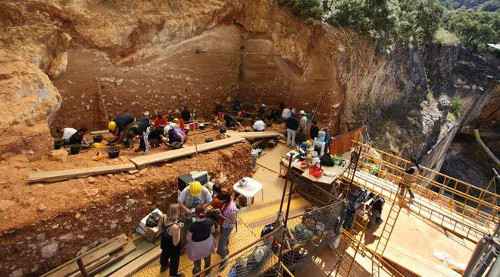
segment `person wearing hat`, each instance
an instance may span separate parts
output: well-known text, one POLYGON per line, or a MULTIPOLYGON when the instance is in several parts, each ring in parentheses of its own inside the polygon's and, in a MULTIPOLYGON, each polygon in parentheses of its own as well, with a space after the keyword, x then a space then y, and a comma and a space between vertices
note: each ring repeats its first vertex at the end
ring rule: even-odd
POLYGON ((129 132, 129 130, 132 126, 135 121, 135 117, 133 115, 129 114, 121 114, 116 117, 111 121, 108 124, 108 128, 113 134, 114 136, 115 137, 108 142, 111 144, 119 142, 122 142, 125 137, 129 132))
POLYGON ((287 132, 287 146, 294 147, 295 147, 295 139, 297 130, 299 125, 299 121, 297 119, 295 115, 295 111, 293 109, 290 114, 290 117, 285 121, 287 132))
POLYGON ((194 208, 199 205, 203 206, 205 208, 213 201, 212 196, 210 192, 207 188, 202 186, 200 182, 194 181, 189 184, 190 185, 185 187, 179 195, 178 200, 178 204, 180 205, 183 216, 184 227, 182 230, 182 237, 185 245, 185 239, 186 231, 188 230, 194 216, 194 208))
POLYGON ((265 104, 261 104, 261 106, 260 106, 258 111, 258 115, 260 119, 264 119, 265 118, 266 110, 266 106, 265 104))
POLYGON ((164 129, 164 135, 168 138, 168 142, 173 146, 177 148, 181 148, 183 144, 185 144, 187 140, 187 135, 178 127, 172 127, 171 125, 167 125, 164 129))

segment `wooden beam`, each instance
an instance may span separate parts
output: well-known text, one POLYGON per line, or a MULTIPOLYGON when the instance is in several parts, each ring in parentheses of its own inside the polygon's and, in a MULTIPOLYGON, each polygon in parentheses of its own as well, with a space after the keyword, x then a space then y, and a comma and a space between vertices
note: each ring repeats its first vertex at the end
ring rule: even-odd
POLYGON ((65 263, 42 275, 42 277, 47 276, 53 277, 66 276, 70 275, 78 271, 79 267, 77 261, 81 259, 84 265, 88 265, 117 250, 125 246, 128 242, 127 236, 124 234, 122 234, 109 240, 85 253, 65 263))
POLYGON ((261 132, 229 132, 228 135, 236 137, 239 137, 247 139, 254 139, 265 138, 280 137, 280 134, 276 132, 272 131, 265 131, 261 132))
POLYGON ((161 253, 161 248, 158 246, 147 252, 138 258, 134 260, 114 273, 108 276, 113 277, 125 277, 130 276, 141 269, 148 264, 153 261, 159 258, 159 257, 161 253))
MULTIPOLYGON (((161 162, 164 162, 182 157, 189 156, 195 154, 196 152, 195 146, 190 146, 179 149, 167 151, 146 156, 137 157, 130 160, 137 166, 138 169, 141 169, 149 165, 161 162)), ((244 138, 238 137, 232 137, 230 138, 224 139, 198 145, 198 152, 203 152, 227 146, 245 141, 244 138)))
POLYGON ((51 182, 83 177, 106 174, 122 172, 137 169, 133 163, 128 163, 126 164, 94 167, 73 169, 69 170, 55 171, 39 172, 33 173, 28 176, 28 183, 47 182, 51 182))

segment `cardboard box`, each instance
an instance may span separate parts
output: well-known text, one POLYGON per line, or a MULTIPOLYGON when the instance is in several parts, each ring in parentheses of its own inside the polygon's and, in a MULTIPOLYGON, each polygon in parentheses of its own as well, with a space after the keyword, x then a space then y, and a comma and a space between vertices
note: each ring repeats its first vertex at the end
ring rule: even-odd
POLYGON ((157 227, 146 227, 146 222, 151 213, 157 212, 160 216, 164 214, 158 209, 156 209, 150 213, 143 218, 141 220, 139 224, 137 230, 136 228, 137 232, 145 236, 145 237, 148 241, 153 242, 160 234, 160 229, 157 227))

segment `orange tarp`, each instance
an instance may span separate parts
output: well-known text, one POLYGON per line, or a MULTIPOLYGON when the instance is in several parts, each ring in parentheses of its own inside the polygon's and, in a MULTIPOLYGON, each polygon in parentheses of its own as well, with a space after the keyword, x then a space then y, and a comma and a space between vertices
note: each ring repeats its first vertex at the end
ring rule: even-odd
POLYGON ((342 154, 350 150, 350 149, 353 145, 353 140, 358 141, 362 135, 363 131, 365 130, 365 126, 363 126, 359 128, 343 134, 333 137, 332 140, 329 150, 330 155, 331 154, 342 154))

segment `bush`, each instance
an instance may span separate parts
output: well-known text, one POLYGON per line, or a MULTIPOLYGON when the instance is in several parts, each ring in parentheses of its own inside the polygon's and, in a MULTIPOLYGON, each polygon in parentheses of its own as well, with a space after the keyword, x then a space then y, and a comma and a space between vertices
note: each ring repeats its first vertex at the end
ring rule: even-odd
POLYGON ((463 105, 463 101, 461 97, 459 96, 457 96, 453 98, 451 102, 452 106, 451 104, 450 112, 454 114, 457 118, 459 115, 459 111, 462 109, 463 105))

